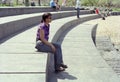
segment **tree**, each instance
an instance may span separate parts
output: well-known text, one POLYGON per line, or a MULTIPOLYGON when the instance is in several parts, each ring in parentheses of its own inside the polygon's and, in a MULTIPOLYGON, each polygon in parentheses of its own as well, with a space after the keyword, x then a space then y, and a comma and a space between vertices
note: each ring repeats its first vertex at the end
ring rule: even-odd
POLYGON ((25 0, 25 6, 29 6, 29 0, 25 0))
POLYGON ((38 3, 40 7, 41 5, 41 0, 38 0, 38 3))
POLYGON ((16 0, 16 5, 18 5, 18 0, 16 0))

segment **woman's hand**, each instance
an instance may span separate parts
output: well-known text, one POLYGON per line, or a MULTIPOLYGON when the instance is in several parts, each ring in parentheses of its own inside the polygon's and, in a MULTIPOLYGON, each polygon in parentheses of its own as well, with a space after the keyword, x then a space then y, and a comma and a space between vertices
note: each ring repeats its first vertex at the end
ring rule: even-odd
POLYGON ((45 36, 44 30, 42 29, 40 29, 40 38, 43 43, 51 47, 54 54, 56 50, 56 49, 54 45, 50 43, 44 38, 45 36))
POLYGON ((55 53, 56 49, 52 43, 51 46, 53 53, 55 53))

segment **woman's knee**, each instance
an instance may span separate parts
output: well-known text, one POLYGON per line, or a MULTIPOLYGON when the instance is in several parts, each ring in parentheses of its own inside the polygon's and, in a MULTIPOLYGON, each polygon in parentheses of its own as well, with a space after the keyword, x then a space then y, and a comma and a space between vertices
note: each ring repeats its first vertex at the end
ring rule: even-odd
POLYGON ((42 43, 37 43, 35 48, 39 51, 42 52, 51 52, 52 54, 52 50, 51 47, 42 43))
POLYGON ((57 43, 52 43, 55 47, 60 48, 61 48, 61 45, 57 43))

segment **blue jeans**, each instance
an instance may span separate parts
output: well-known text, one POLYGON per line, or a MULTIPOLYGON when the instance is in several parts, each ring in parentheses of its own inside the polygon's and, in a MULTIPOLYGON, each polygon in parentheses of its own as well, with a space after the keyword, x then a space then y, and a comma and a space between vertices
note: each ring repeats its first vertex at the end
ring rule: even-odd
POLYGON ((55 47, 56 48, 56 52, 54 53, 53 52, 51 47, 43 43, 38 41, 36 44, 36 47, 35 47, 38 51, 43 52, 49 52, 54 54, 54 64, 56 70, 57 69, 61 66, 62 63, 63 65, 63 61, 62 54, 61 45, 56 43, 52 43, 55 47))

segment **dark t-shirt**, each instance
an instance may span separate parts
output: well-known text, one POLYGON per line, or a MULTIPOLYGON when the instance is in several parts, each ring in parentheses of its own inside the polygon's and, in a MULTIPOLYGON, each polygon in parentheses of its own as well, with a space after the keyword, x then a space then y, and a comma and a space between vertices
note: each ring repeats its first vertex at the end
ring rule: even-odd
POLYGON ((40 29, 44 30, 44 34, 45 32, 44 37, 48 42, 49 36, 49 31, 50 25, 47 26, 45 23, 41 23, 38 28, 37 33, 36 41, 40 40, 40 29))

